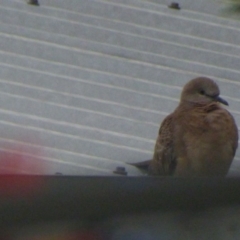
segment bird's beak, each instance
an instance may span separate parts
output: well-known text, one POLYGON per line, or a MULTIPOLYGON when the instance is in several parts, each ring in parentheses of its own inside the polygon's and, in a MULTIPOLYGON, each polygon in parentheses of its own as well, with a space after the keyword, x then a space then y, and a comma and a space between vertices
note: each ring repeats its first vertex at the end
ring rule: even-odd
POLYGON ((227 101, 222 98, 218 96, 215 98, 216 101, 228 106, 229 105, 227 101))

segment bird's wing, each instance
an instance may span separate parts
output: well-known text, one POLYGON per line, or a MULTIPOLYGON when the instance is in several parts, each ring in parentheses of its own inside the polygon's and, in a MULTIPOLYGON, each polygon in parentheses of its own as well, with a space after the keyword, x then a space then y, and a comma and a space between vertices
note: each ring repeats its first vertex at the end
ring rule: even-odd
POLYGON ((176 159, 174 155, 173 141, 174 139, 173 133, 174 129, 173 130, 174 125, 173 120, 173 114, 170 114, 165 118, 160 127, 158 137, 156 141, 153 158, 149 166, 149 174, 152 175, 172 175, 176 167, 176 159))

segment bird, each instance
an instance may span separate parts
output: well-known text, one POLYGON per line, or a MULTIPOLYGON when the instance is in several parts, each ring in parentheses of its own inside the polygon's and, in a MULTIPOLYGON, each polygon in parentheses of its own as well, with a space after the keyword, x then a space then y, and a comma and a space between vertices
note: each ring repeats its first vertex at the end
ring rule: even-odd
POLYGON ((142 162, 133 164, 134 166, 147 169, 149 175, 158 176, 189 177, 222 177, 226 176, 233 160, 238 144, 238 128, 232 115, 222 105, 228 105, 227 101, 220 97, 220 91, 218 86, 214 80, 206 77, 198 77, 189 81, 183 88, 181 95, 179 104, 175 110, 164 119, 160 126, 154 150, 153 159, 142 162))

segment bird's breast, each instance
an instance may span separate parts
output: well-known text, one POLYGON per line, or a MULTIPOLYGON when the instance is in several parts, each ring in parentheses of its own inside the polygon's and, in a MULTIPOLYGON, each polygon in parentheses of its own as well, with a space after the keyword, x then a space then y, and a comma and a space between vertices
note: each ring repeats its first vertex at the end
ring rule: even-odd
POLYGON ((224 109, 220 109, 209 113, 199 112, 194 112, 191 114, 187 114, 186 119, 178 124, 176 127, 176 139, 175 143, 176 151, 176 155, 178 156, 180 166, 182 161, 190 173, 196 174, 198 176, 225 175, 227 172, 234 156, 233 147, 236 131, 235 123, 231 115, 224 109))

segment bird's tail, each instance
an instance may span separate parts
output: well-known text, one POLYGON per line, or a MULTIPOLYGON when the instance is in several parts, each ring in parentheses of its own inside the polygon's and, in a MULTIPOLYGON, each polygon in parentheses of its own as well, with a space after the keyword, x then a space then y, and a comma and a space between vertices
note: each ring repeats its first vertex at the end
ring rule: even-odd
POLYGON ((126 163, 128 164, 136 167, 142 170, 148 171, 149 166, 151 161, 153 160, 151 159, 149 160, 147 160, 135 163, 126 163))

